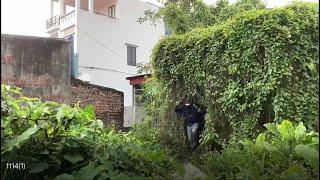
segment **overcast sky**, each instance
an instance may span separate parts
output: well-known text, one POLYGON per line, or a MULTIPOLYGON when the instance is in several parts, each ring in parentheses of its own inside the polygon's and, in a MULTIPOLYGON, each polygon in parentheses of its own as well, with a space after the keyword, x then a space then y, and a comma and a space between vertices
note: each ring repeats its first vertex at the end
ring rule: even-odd
MULTIPOLYGON (((49 36, 45 31, 45 24, 46 20, 50 18, 50 0, 1 0, 1 33, 8 34, 30 35, 33 36, 49 36)), ((142 0, 147 1, 159 5, 159 1, 158 3, 157 0, 142 0)), ((207 3, 212 4, 217 0, 202 0, 207 3)), ((318 2, 318 0, 307 0, 310 1, 318 2)), ((282 1, 280 0, 272 0, 275 1, 282 1)), ((236 0, 229 0, 234 1, 236 0)))

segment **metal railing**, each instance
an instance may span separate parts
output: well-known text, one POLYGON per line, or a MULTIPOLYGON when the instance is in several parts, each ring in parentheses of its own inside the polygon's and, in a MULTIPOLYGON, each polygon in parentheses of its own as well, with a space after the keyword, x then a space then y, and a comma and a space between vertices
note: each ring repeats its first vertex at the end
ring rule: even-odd
POLYGON ((60 24, 60 17, 61 16, 57 15, 50 18, 50 19, 46 21, 46 28, 49 29, 53 27, 61 25, 60 24))
POLYGON ((48 20, 46 22, 46 26, 47 30, 57 26, 60 27, 60 25, 67 23, 73 23, 73 21, 75 18, 75 11, 72 11, 66 14, 61 16, 57 15, 52 17, 48 20))

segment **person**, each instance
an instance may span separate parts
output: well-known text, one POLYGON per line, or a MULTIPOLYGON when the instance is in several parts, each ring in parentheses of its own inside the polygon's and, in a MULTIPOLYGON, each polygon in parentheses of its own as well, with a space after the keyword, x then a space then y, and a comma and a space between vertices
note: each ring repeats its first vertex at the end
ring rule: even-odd
POLYGON ((190 146, 192 150, 194 149, 197 143, 197 133, 199 126, 198 113, 196 108, 189 100, 185 98, 180 103, 180 104, 175 107, 175 112, 183 117, 183 118, 186 122, 187 126, 187 136, 190 146))

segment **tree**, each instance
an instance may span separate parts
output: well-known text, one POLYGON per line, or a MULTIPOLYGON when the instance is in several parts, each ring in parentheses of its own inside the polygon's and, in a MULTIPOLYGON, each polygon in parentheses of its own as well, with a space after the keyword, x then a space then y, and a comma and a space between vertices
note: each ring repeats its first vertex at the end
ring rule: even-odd
POLYGON ((260 0, 240 0, 234 4, 229 4, 227 0, 219 0, 215 6, 206 4, 201 1, 203 0, 168 0, 163 2, 165 7, 161 7, 158 11, 147 10, 144 17, 139 18, 138 22, 142 23, 146 21, 151 21, 155 26, 159 19, 163 19, 166 25, 167 31, 171 34, 182 34, 187 32, 195 28, 211 26, 222 22, 236 14, 252 9, 260 9, 264 8, 264 3, 260 0))

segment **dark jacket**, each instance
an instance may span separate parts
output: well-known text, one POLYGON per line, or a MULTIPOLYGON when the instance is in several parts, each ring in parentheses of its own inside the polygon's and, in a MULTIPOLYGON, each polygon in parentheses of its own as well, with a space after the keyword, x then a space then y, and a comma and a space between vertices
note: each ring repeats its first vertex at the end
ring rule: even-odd
POLYGON ((194 123, 198 122, 197 116, 197 112, 198 114, 196 107, 191 104, 188 106, 187 106, 183 104, 184 105, 176 106, 175 111, 177 113, 181 115, 182 115, 182 116, 186 121, 188 126, 192 125, 194 123))

